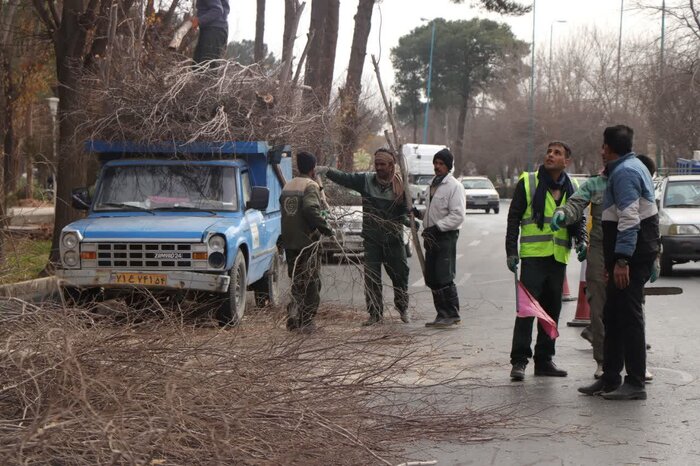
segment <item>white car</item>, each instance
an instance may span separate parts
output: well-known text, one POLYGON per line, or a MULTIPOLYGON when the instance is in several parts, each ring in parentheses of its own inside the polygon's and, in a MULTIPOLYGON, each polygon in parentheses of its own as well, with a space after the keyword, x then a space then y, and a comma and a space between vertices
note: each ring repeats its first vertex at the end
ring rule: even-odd
POLYGON ((498 215, 500 208, 500 198, 498 193, 491 182, 487 177, 479 176, 463 176, 460 180, 465 189, 466 201, 466 209, 484 209, 487 214, 492 209, 498 215))
POLYGON ((691 261, 700 261, 700 175, 670 175, 659 179, 656 183, 656 200, 659 210, 659 228, 662 242, 660 259, 662 276, 671 276, 673 264, 691 261))

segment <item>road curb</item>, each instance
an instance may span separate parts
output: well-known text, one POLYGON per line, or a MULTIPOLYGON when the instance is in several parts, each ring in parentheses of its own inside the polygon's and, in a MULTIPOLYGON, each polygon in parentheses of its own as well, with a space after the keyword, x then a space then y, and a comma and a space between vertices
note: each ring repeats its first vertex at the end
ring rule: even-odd
POLYGON ((55 276, 48 277, 8 284, 0 286, 0 297, 21 299, 27 301, 32 301, 39 302, 45 300, 58 292, 58 286, 55 276))

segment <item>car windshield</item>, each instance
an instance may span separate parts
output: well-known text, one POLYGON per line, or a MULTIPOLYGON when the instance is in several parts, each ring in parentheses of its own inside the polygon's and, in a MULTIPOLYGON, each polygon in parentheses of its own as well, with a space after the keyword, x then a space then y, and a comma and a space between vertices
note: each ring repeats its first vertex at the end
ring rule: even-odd
POLYGON ((362 199, 360 193, 331 182, 326 182, 324 185, 324 190, 328 203, 333 206, 357 206, 362 205, 362 199))
POLYGON ((238 210, 238 201, 233 167, 210 165, 165 165, 134 165, 112 166, 104 170, 94 206, 96 211, 177 209, 210 211, 214 210, 233 211, 238 210))
POLYGON ((668 182, 665 192, 665 198, 664 207, 671 208, 700 208, 700 180, 690 180, 688 181, 672 181, 668 182))
POLYGON ((469 180, 462 180, 462 183, 465 189, 494 189, 493 185, 490 180, 486 179, 473 179, 469 180))
POLYGON ((430 175, 423 175, 421 176, 416 177, 415 182, 414 184, 421 185, 426 185, 430 184, 434 176, 430 175))

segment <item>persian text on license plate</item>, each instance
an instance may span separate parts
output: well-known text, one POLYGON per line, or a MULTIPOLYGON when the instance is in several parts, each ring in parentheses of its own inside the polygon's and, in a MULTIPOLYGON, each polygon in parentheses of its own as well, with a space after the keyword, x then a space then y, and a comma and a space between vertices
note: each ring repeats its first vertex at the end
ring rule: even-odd
POLYGON ((125 284, 147 286, 162 286, 167 285, 167 276, 164 274, 153 274, 131 273, 113 273, 111 282, 118 284, 125 284))

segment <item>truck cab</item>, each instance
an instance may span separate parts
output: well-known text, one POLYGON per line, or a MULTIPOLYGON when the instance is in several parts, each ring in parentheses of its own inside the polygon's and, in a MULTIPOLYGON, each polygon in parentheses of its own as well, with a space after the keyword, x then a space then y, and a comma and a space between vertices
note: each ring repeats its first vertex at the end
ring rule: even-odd
POLYGON ((223 325, 236 325, 241 321, 246 307, 246 290, 254 290, 257 304, 277 304, 280 296, 279 276, 282 260, 276 244, 281 231, 280 196, 285 180, 291 179, 291 152, 288 146, 271 148, 264 142, 238 142, 142 145, 138 144, 89 141, 86 148, 100 159, 101 169, 93 191, 81 187, 73 191, 73 207, 87 211, 87 217, 66 226, 61 232, 60 247, 61 262, 57 274, 59 285, 65 297, 75 301, 107 295, 131 294, 136 289, 145 289, 155 294, 207 293, 218 297, 217 317, 223 325))
POLYGON ((433 158, 435 154, 447 146, 442 145, 415 144, 403 144, 401 148, 402 154, 405 158, 409 178, 408 183, 410 193, 414 203, 423 204, 426 200, 425 192, 431 181, 435 175, 433 164, 433 158))

